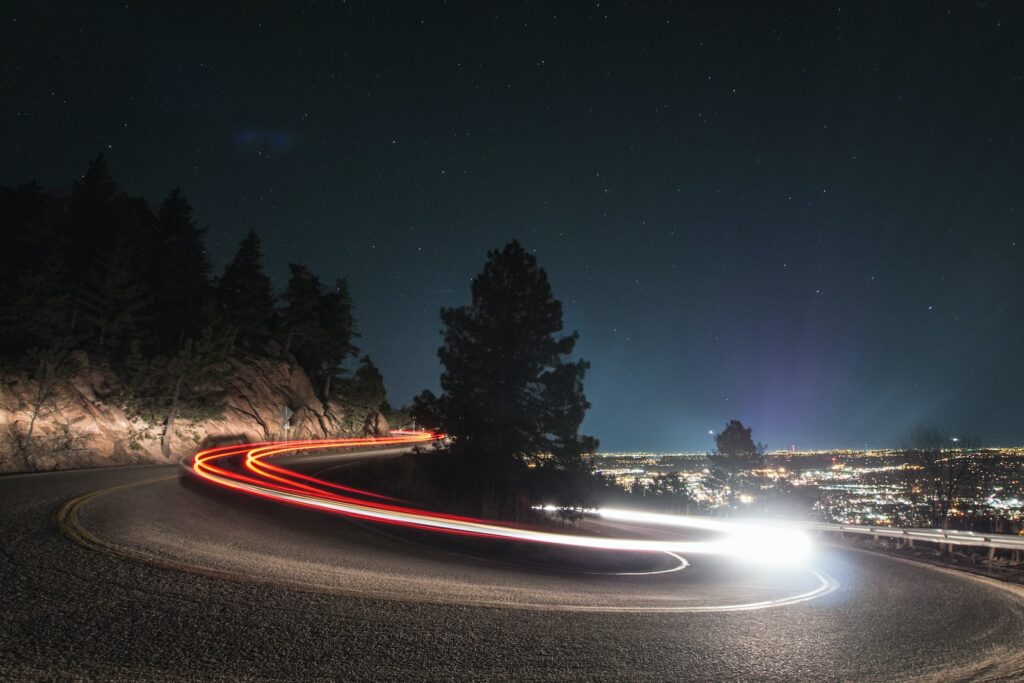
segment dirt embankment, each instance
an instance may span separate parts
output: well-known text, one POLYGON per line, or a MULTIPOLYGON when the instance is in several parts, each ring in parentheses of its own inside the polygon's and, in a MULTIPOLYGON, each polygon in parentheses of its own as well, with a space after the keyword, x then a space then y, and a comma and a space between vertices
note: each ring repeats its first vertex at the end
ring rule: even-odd
MULTIPOLYGON (((169 461, 161 455, 162 424, 151 424, 130 415, 121 398, 122 389, 112 372, 92 366, 82 354, 77 375, 54 390, 40 406, 38 384, 22 376, 10 375, 0 378, 0 472, 43 470, 169 461)), ((306 372, 298 365, 281 360, 256 359, 235 363, 223 389, 225 407, 219 416, 200 420, 179 420, 171 437, 171 460, 180 458, 209 443, 270 440, 284 437, 284 407, 290 410, 288 438, 322 438, 385 431, 389 428, 381 415, 357 416, 337 401, 323 402, 317 396, 306 372)))

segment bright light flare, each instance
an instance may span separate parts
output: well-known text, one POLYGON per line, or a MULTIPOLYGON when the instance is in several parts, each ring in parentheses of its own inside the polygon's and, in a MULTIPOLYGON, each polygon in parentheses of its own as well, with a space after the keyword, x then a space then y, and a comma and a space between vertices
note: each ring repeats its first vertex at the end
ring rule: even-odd
POLYGON ((610 508, 596 509, 596 515, 606 519, 646 525, 672 526, 716 533, 720 538, 716 540, 712 552, 751 562, 774 565, 789 565, 802 563, 808 559, 812 550, 812 542, 808 533, 799 529, 777 525, 754 522, 725 520, 710 518, 652 513, 610 508))
POLYGON ((740 560, 778 566, 801 564, 810 557, 812 550, 812 541, 807 533, 799 530, 774 527, 765 527, 758 525, 739 525, 721 542, 723 553, 740 560))

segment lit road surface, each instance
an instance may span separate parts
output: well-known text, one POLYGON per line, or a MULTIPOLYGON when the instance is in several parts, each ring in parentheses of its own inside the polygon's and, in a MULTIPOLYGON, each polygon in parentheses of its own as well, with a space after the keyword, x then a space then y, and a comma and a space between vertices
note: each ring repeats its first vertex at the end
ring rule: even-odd
MULTIPOLYGON (((425 680, 470 678, 588 680, 852 680, 935 679, 1019 680, 1023 671, 1024 597, 977 578, 863 553, 819 547, 807 566, 836 582, 838 587, 811 600, 790 600, 819 587, 820 578, 803 566, 767 567, 718 555, 684 554, 691 564, 683 570, 636 575, 601 574, 488 558, 460 547, 456 538, 435 543, 436 535, 258 500, 183 477, 179 467, 166 466, 0 477, 0 577, 4 592, 0 637, 0 679, 207 679, 214 677, 262 679, 425 680), (77 541, 67 537, 54 520, 59 510, 77 541)), ((309 457, 302 471, 312 475, 335 465, 335 459, 309 457)), ((649 571, 671 568, 671 559, 661 554, 649 571)), ((614 521, 625 538, 631 522, 614 521)), ((344 462, 376 455, 340 455, 344 462)))

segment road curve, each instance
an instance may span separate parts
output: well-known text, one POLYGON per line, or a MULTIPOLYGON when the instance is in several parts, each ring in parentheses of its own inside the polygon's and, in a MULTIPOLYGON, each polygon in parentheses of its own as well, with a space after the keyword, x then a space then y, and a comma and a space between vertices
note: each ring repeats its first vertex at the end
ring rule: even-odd
MULTIPOLYGON (((984 579, 867 554, 820 548, 810 568, 836 581, 837 589, 811 600, 790 601, 820 583, 814 573, 800 568, 767 571, 716 558, 692 558, 684 570, 644 576, 578 573, 571 567, 488 559, 449 543, 438 545, 429 537, 249 498, 199 485, 168 465, 0 477, 0 577, 6 593, 0 631, 0 678, 194 680, 214 678, 321 680, 551 679, 570 680, 1016 680, 1023 672, 1024 597, 984 579)), ((665 559, 648 570, 665 569, 665 559)))
MULTIPOLYGON (((297 465, 326 452, 346 450, 334 457, 345 458, 353 447, 414 447, 443 437, 426 431, 400 431, 381 438, 349 438, 231 445, 202 450, 184 464, 192 475, 210 484, 259 498, 371 522, 467 538, 525 542, 517 545, 524 553, 535 553, 538 546, 628 555, 627 561, 635 561, 637 554, 664 554, 672 557, 675 570, 688 564, 678 553, 719 556, 764 564, 797 564, 804 559, 812 547, 807 532, 775 525, 690 516, 663 515, 627 510, 603 509, 595 511, 596 521, 607 529, 605 533, 571 533, 450 514, 384 496, 378 492, 354 488, 297 469, 297 465), (608 518, 638 526, 645 533, 622 536, 607 527, 608 518)), ((801 597, 817 597, 832 589, 835 583, 818 572, 813 572, 821 586, 801 597)))

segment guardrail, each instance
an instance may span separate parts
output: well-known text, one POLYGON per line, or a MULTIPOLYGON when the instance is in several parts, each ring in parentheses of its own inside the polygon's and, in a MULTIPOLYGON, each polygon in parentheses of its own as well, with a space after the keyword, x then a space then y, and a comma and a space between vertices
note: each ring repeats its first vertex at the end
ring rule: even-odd
POLYGON ((810 530, 837 533, 848 533, 898 539, 909 541, 921 541, 952 545, 956 545, 1020 551, 1024 549, 1024 537, 1004 534, 987 534, 956 530, 901 528, 882 526, 850 525, 818 523, 807 523, 805 527, 810 530))

